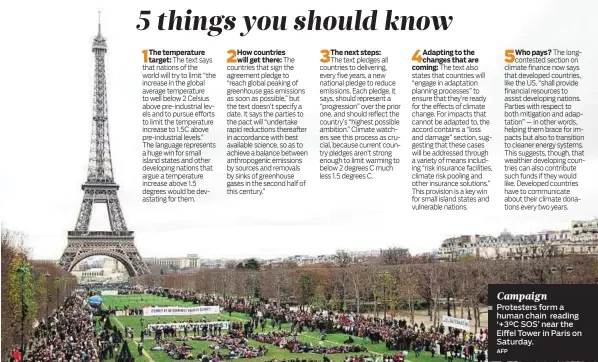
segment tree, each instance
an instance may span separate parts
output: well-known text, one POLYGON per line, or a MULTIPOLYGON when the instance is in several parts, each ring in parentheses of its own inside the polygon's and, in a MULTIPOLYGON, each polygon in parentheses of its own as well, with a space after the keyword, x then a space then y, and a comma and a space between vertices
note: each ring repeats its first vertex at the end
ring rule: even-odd
POLYGON ((414 316, 414 301, 419 297, 417 281, 417 275, 412 267, 409 266, 400 268, 397 280, 397 284, 398 294, 402 300, 407 304, 410 318, 410 323, 413 324, 415 323, 414 316))
POLYGON ((351 256, 347 251, 341 250, 339 250, 333 255, 333 259, 336 265, 342 268, 346 267, 351 263, 353 258, 351 256))
POLYGON ((389 301, 393 304, 392 301, 394 300, 393 293, 394 289, 393 287, 395 280, 394 276, 390 273, 386 272, 378 272, 376 279, 376 286, 375 293, 378 298, 376 299, 381 299, 384 307, 384 317, 388 309, 389 301))
POLYGON ((417 281, 418 289, 418 293, 424 300, 425 304, 427 307, 427 313, 431 322, 432 320, 432 296, 430 284, 427 282, 426 271, 427 267, 423 266, 419 270, 417 281))
POLYGON ((261 263, 255 258, 249 258, 245 263, 245 268, 255 270, 259 270, 261 266, 261 263))
POLYGON ((312 299, 315 293, 315 288, 313 278, 310 274, 304 272, 300 274, 299 281, 299 294, 300 308, 303 310, 304 307, 311 304, 312 299))
POLYGON ((325 308, 327 303, 326 298, 324 285, 318 284, 315 289, 313 301, 312 302, 313 306, 319 309, 323 309, 325 308))
POLYGON ((33 277, 32 267, 28 262, 25 254, 19 253, 13 259, 9 267, 9 274, 8 287, 9 297, 12 307, 12 311, 17 319, 21 321, 21 325, 22 341, 26 332, 25 325, 31 325, 37 316, 37 305, 36 284, 33 277))
POLYGON ((235 279, 237 274, 236 270, 232 269, 226 269, 218 274, 222 274, 224 280, 223 283, 223 294, 225 297, 228 296, 233 296, 235 293, 235 279))
POLYGON ((382 264, 387 265, 395 265, 404 264, 409 262, 410 256, 409 249, 394 247, 390 247, 392 248, 384 249, 380 250, 380 259, 382 264))
POLYGON ((435 251, 431 251, 433 252, 428 252, 416 255, 414 260, 418 263, 423 264, 433 263, 433 262, 437 261, 437 256, 436 258, 437 252, 435 251))
POLYGON ((440 273, 442 272, 437 265, 431 264, 423 266, 420 281, 420 294, 425 298, 428 303, 428 313, 433 326, 437 326, 439 323, 439 305, 441 293, 440 273))
POLYGON ((373 273, 371 266, 367 265, 356 265, 349 269, 349 274, 350 282, 349 284, 353 290, 355 298, 356 312, 360 314, 360 310, 362 297, 367 297, 369 293, 368 278, 369 274, 373 273))
POLYGON ((342 306, 343 311, 346 311, 347 305, 346 299, 347 297, 347 285, 349 278, 350 270, 349 266, 352 261, 352 256, 347 252, 339 249, 333 257, 335 264, 338 268, 334 274, 336 280, 339 286, 340 298, 340 302, 342 306))
POLYGON ((245 269, 256 270, 260 270, 261 265, 259 261, 255 258, 250 258, 243 262, 238 263, 237 265, 237 269, 245 269))
POLYGON ((444 292, 446 297, 447 305, 447 315, 451 315, 450 308, 452 305, 453 309, 452 316, 454 317, 456 313, 456 305, 455 300, 459 294, 459 289, 461 285, 459 282, 462 279, 458 277, 458 268, 465 263, 447 263, 443 280, 444 292), (451 305, 451 298, 453 298, 453 302, 451 305))
POLYGON ((11 268, 7 267, 12 265, 12 262, 19 252, 14 242, 13 233, 2 226, 1 231, 1 255, 2 259, 1 264, 1 283, 2 294, 0 311, 1 313, 1 340, 2 356, 6 356, 10 352, 10 348, 18 343, 18 333, 14 332, 18 330, 18 326, 13 309, 13 301, 7 297, 9 294, 9 283, 11 268))
MULTIPOLYGON (((35 272, 34 284, 35 292, 35 299, 38 301, 43 301, 43 308, 47 308, 48 298, 48 282, 45 273, 41 273, 38 269, 36 274, 35 272)), ((38 304, 38 309, 40 307, 38 304)))
POLYGON ((289 275, 289 270, 285 270, 284 268, 277 268, 272 271, 274 275, 274 279, 275 293, 277 304, 280 306, 282 302, 282 299, 288 295, 290 291, 291 287, 291 279, 289 275))
POLYGON ((342 300, 339 298, 337 294, 333 294, 328 302, 329 310, 334 310, 332 311, 339 310, 341 307, 342 300))
POLYGON ((457 261, 467 261, 472 260, 476 258, 474 255, 468 254, 462 254, 464 255, 459 255, 454 259, 457 261))
POLYGON ((480 324, 480 303, 484 303, 487 302, 488 296, 488 285, 490 282, 493 275, 491 268, 493 264, 484 260, 476 260, 468 263, 469 270, 468 274, 471 279, 467 293, 474 313, 475 329, 476 331, 480 324))

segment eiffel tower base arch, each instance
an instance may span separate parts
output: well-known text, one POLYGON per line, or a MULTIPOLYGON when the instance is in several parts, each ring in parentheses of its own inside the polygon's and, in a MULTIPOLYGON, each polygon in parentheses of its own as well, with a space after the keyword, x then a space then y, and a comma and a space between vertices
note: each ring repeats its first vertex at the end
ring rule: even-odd
POLYGON ((148 274, 150 273, 149 269, 140 256, 138 251, 134 243, 134 238, 133 231, 100 231, 82 232, 72 231, 68 233, 68 244, 59 261, 59 265, 62 269, 70 272, 78 263, 89 257, 99 255, 111 257, 123 264, 130 277, 148 274))

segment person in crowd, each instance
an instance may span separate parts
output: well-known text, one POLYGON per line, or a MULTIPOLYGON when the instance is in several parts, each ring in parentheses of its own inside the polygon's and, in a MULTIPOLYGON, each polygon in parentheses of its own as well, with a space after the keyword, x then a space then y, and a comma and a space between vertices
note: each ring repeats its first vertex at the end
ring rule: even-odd
POLYGON ((12 352, 11 355, 11 359, 15 361, 20 362, 22 361, 22 356, 21 352, 19 348, 15 347, 12 352))
MULTIPOLYGON (((29 349, 24 356, 22 361, 32 362, 45 361, 69 361, 100 362, 100 357, 97 350, 97 335, 94 327, 92 311, 90 306, 86 304, 83 297, 79 295, 68 296, 63 304, 50 319, 47 323, 40 323, 33 335, 38 337, 31 340, 29 349)), ((19 357, 14 360, 21 361, 19 357)))
POLYGON ((484 351, 482 351, 484 350, 480 351, 480 353, 478 353, 477 357, 477 361, 480 362, 485 362, 486 360, 486 355, 484 351))

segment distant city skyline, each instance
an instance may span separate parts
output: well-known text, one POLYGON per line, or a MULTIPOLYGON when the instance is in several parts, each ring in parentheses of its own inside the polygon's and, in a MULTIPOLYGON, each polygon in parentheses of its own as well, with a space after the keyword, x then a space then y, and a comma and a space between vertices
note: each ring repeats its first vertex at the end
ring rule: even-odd
MULTIPOLYGON (((298 253, 292 254, 284 253, 274 256, 266 257, 262 256, 258 253, 237 257, 226 257, 202 255, 200 251, 180 253, 175 255, 148 256, 142 255, 146 259, 166 259, 170 258, 175 259, 182 259, 190 257, 197 258, 201 263, 212 262, 220 262, 225 263, 229 261, 240 261, 255 258, 265 262, 272 261, 283 261, 292 259, 298 257, 305 257, 316 258, 321 256, 326 257, 332 256, 339 251, 347 252, 354 255, 367 254, 375 254, 383 250, 394 248, 410 249, 407 247, 399 244, 376 248, 353 248, 337 249, 331 252, 315 253, 298 253)), ((506 234, 510 234, 514 236, 534 236, 540 234, 549 233, 553 232, 558 233, 571 230, 573 222, 592 222, 592 224, 598 224, 598 218, 595 217, 587 220, 570 220, 567 227, 557 228, 547 228, 533 232, 523 233, 517 233, 504 229, 495 234, 489 233, 480 233, 453 235, 438 241, 437 247, 427 251, 416 253, 411 250, 408 251, 413 255, 436 252, 443 247, 443 243, 453 238, 458 238, 464 236, 474 236, 496 238, 500 239, 506 234)), ((98 260, 112 259, 104 256, 96 256, 85 260, 91 262, 98 260)), ((595 237, 598 239, 598 232, 595 237)))

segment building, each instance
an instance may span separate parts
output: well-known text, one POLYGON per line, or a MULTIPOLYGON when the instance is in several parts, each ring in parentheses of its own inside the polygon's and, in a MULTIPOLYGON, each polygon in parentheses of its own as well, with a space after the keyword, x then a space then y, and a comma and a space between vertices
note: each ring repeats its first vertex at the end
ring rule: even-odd
POLYGON ((106 258, 108 259, 105 259, 103 267, 113 272, 125 272, 125 269, 123 265, 115 259, 111 258, 106 258))
MULTIPOLYGON (((365 261, 370 258, 376 258, 381 256, 382 254, 382 250, 380 249, 373 249, 375 250, 353 251, 348 251, 348 254, 352 257, 354 262, 361 262, 365 261)), ((408 249, 404 249, 407 253, 408 253, 408 249)))
POLYGON ((571 226, 571 240, 580 242, 591 241, 598 241, 598 218, 595 218, 591 220, 581 221, 572 221, 571 226))
POLYGON ((436 257, 441 260, 455 260, 461 257, 477 257, 493 259, 527 259, 555 255, 569 255, 573 254, 598 256, 598 219, 583 221, 572 221, 570 230, 546 230, 530 234, 511 234, 506 230, 497 236, 464 235, 447 239, 442 242, 436 257))
POLYGON ((178 270, 187 269, 196 269, 200 268, 200 263, 199 259, 198 254, 189 254, 185 257, 178 257, 156 258, 144 258, 144 260, 149 267, 154 266, 158 266, 164 268, 169 268, 178 270))
POLYGON ((229 259, 202 259, 200 260, 201 268, 204 269, 222 269, 227 267, 228 264, 228 266, 232 265, 236 266, 240 261, 229 259))
POLYGON ((297 263, 298 266, 305 265, 313 264, 317 263, 325 258, 325 256, 319 256, 321 257, 316 256, 304 255, 296 255, 288 257, 284 260, 288 262, 293 262, 297 263))
MULTIPOLYGON (((110 271, 114 270, 114 271, 118 270, 116 265, 121 264, 113 258, 103 257, 92 257, 82 261, 73 267, 73 271, 85 271, 91 269, 109 269, 110 271)), ((124 267, 121 266, 120 270, 123 271, 124 267)))
POLYGON ((461 236, 450 238, 443 241, 437 255, 440 260, 453 260, 459 257, 468 256, 480 257, 480 247, 490 248, 494 247, 498 242, 497 238, 483 235, 461 235, 461 236))
MULTIPOLYGON (((290 263, 296 264, 298 266, 305 266, 319 264, 333 263, 337 262, 337 258, 338 252, 342 252, 348 257, 350 263, 360 263, 367 262, 368 259, 375 258, 382 256, 384 249, 376 249, 374 250, 341 250, 336 253, 332 254, 306 255, 294 255, 286 257, 264 260, 262 265, 267 265, 277 267, 290 263)), ((393 248, 396 250, 405 250, 408 254, 408 249, 393 248)))
POLYGON ((82 272, 92 268, 91 264, 86 260, 85 260, 75 265, 72 271, 75 272, 82 272))
MULTIPOLYGON (((77 268, 77 266, 73 269, 72 274, 77 278, 80 283, 90 283, 113 282, 118 282, 125 281, 128 277, 126 271, 118 271, 108 268, 104 267, 94 268, 77 268)), ((123 269, 125 268, 121 266, 123 269)))

